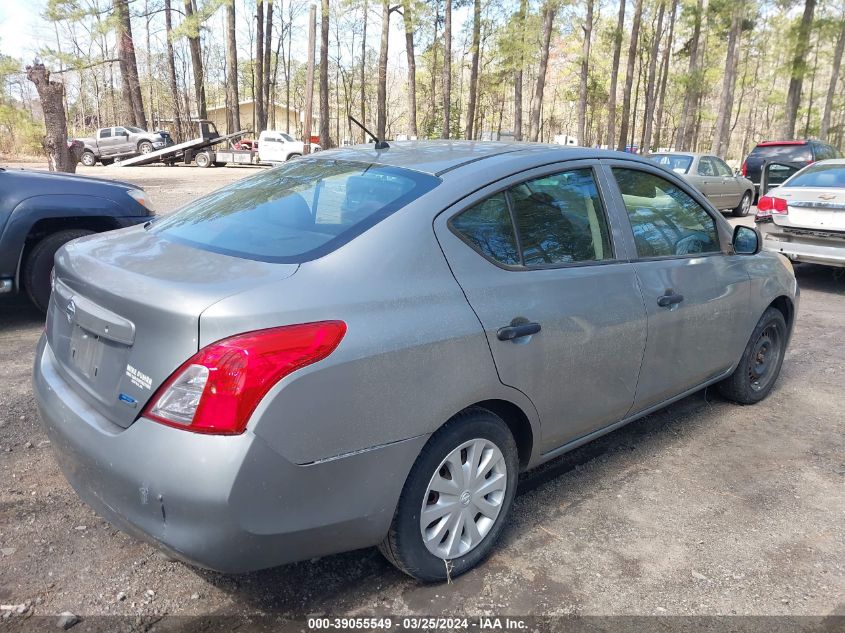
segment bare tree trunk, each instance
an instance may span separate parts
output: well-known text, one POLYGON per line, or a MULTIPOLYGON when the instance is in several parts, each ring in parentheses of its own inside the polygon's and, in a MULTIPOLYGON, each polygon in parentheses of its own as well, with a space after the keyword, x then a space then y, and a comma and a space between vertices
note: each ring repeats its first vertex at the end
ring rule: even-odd
POLYGON ((79 157, 74 157, 69 150, 67 143, 68 132, 66 114, 64 106, 64 85, 60 82, 50 80, 50 73, 43 64, 37 63, 32 66, 26 66, 27 79, 35 84, 41 103, 45 122, 46 134, 42 140, 43 147, 47 154, 50 171, 57 171, 69 173, 75 173, 76 165, 79 157))
POLYGON ((263 62, 264 54, 264 0, 256 0, 256 27, 254 73, 254 109, 256 121, 256 133, 266 129, 266 115, 264 103, 264 93, 263 89, 264 81, 264 66, 263 62))
POLYGON ((417 116, 416 91, 416 63, 414 45, 414 26, 412 10, 412 0, 403 0, 403 6, 404 10, 403 17, 405 32, 406 50, 406 54, 408 66, 408 133, 410 137, 418 137, 417 116))
POLYGON ((726 66, 722 84, 721 94, 711 151, 720 157, 725 156, 729 145, 730 135, 730 121, 732 112, 738 62, 739 62, 740 40, 745 7, 743 3, 739 3, 734 7, 729 34, 726 57, 726 66))
POLYGON ((382 0, 382 13, 381 36, 379 54, 378 75, 377 98, 377 136, 380 141, 386 140, 386 99, 389 26, 390 15, 392 11, 389 4, 389 0, 382 0))
POLYGON ((696 9, 690 53, 687 82, 683 107, 680 122, 678 127, 676 149, 687 150, 691 144, 694 133, 694 112, 701 89, 700 64, 699 60, 701 48, 700 44, 702 20, 707 8, 707 0, 698 0, 696 9))
POLYGON ((659 47, 663 30, 663 21, 665 10, 665 0, 660 0, 658 10, 657 22, 654 32, 649 61, 646 85, 644 116, 644 125, 642 137, 641 148, 642 152, 649 153, 651 144, 654 118, 655 84, 656 78, 657 62, 659 55, 659 47))
POLYGON ((308 49, 307 75, 305 101, 304 126, 303 132, 304 154, 310 154, 311 150, 312 121, 313 111, 313 91, 315 58, 316 30, 316 5, 311 4, 309 8, 309 26, 308 49))
POLYGON ((538 75, 534 93, 531 104, 529 127, 529 141, 537 142, 540 132, 540 119, 550 47, 551 38, 555 16, 558 9, 557 0, 547 0, 543 7, 542 14, 542 39, 538 75))
POLYGON ((469 92, 466 117, 465 138, 473 141, 475 133, 474 126, 478 87, 480 40, 481 6, 481 0, 474 0, 473 5, 473 21, 471 51, 471 66, 469 92))
POLYGON ((659 148, 661 146, 665 100, 669 71, 669 63, 674 42, 674 29, 678 3, 678 0, 673 0, 669 23, 669 32, 663 53, 660 87, 658 95, 655 122, 655 147, 659 148))
POLYGON ((519 11, 517 18, 520 31, 520 46, 517 54, 516 67, 514 79, 514 139, 518 141, 523 141, 522 127, 523 129, 523 93, 525 38, 525 25, 527 17, 528 5, 528 0, 520 0, 519 11))
POLYGON ((617 150, 624 151, 628 142, 628 135, 631 100, 631 93, 635 71, 635 66, 637 54, 637 49, 642 13, 643 0, 636 0, 634 16, 630 39, 627 61, 626 78, 623 93, 623 104, 619 139, 617 145, 617 150))
POLYGON ((319 91, 320 95, 319 127, 320 145, 324 150, 330 147, 329 89, 328 78, 328 57, 329 35, 329 0, 321 0, 321 22, 319 71, 320 75, 319 91))
POLYGON ((832 64, 829 88, 825 101, 820 130, 820 139, 827 140, 829 134, 834 95, 837 87, 843 54, 845 50, 845 19, 842 20, 842 28, 838 37, 836 45, 832 64))
POLYGON ((805 0, 804 10, 798 32, 798 36, 791 65, 789 86, 785 106, 785 117, 782 134, 784 139, 790 139, 794 138, 798 109, 800 102, 803 80, 806 70, 806 59, 808 55, 810 34, 816 4, 816 0, 805 0))
POLYGON ((594 0, 587 0, 585 23, 583 27, 584 39, 583 39, 580 69, 579 100, 578 113, 578 125, 577 132, 579 145, 585 145, 586 135, 586 122, 588 91, 589 67, 589 63, 591 44, 591 37, 593 25, 593 18, 594 0))
POLYGON ((144 111, 143 101, 138 74, 137 64, 131 27, 131 20, 128 5, 128 0, 114 0, 114 10, 117 20, 117 43, 119 63, 122 77, 124 102, 127 107, 129 116, 133 118, 133 124, 142 128, 146 128, 146 115, 144 111))
MULTIPOLYGON (((204 82, 204 76, 202 55, 199 30, 199 24, 196 24, 196 30, 188 34, 188 39, 194 78, 195 96, 197 103, 197 108, 198 116, 201 120, 207 118, 207 109, 204 82)), ((185 0, 184 1, 186 20, 195 14, 194 0, 185 0)))
POLYGON ((175 59, 172 38, 172 29, 171 0, 164 0, 165 30, 167 49, 168 77, 170 91, 173 107, 174 129, 175 135, 179 142, 186 140, 182 124, 182 119, 176 74, 175 59))
POLYGON ((229 103, 227 117, 229 132, 233 133, 240 130, 240 117, 238 87, 238 68, 236 38, 235 0, 229 0, 226 6, 227 29, 226 52, 227 67, 226 78, 226 92, 229 103))
POLYGON ((437 77, 438 51, 437 44, 440 14, 440 0, 434 0, 435 8, 435 15, 432 44, 432 61, 430 73, 430 115, 428 119, 429 125, 433 126, 436 118, 437 102, 436 90, 437 84, 437 77))
MULTIPOLYGON (((361 53, 360 82, 360 112, 361 122, 366 126, 366 53, 367 30, 368 18, 368 0, 364 0, 363 13, 363 31, 361 53)), ((366 132, 361 129, 362 141, 365 144, 368 140, 366 132)))
POLYGON ((621 51, 625 13, 625 0, 620 0, 619 5, 619 11, 617 25, 614 35, 614 39, 613 54, 611 68, 611 76, 608 100, 608 118, 606 142, 608 148, 611 148, 616 136, 616 97, 619 67, 621 51))
POLYGON ((444 28, 444 53, 443 76, 443 123, 441 136, 444 140, 450 138, 450 117, 451 95, 451 58, 452 36, 452 0, 445 0, 445 8, 444 13, 445 17, 444 28))
MULTIPOLYGON (((263 53, 263 75, 262 92, 265 115, 265 128, 270 112, 272 111, 271 102, 271 79, 272 75, 271 68, 272 38, 273 0, 266 0, 267 5, 265 14, 266 24, 264 31, 264 35, 265 39, 263 53)), ((275 115, 273 121, 275 125, 275 115)))

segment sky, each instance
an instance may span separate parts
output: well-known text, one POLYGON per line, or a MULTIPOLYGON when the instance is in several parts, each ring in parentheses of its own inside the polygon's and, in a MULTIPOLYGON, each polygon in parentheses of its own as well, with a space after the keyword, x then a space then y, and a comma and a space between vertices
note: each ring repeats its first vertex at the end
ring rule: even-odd
POLYGON ((46 4, 46 0, 0 0, 0 52, 18 58, 27 63, 31 62, 40 46, 44 43, 50 41, 50 25, 40 16, 46 4))

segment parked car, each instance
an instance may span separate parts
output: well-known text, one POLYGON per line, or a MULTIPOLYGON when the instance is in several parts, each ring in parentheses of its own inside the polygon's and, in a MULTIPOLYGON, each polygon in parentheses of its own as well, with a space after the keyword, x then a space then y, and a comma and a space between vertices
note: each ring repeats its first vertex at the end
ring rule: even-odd
POLYGON ((80 139, 85 146, 81 161, 83 165, 92 166, 98 161, 104 164, 109 164, 117 158, 149 153, 173 144, 172 138, 168 135, 164 136, 159 132, 149 132, 133 126, 117 126, 98 129, 94 137, 80 139))
POLYGON ((651 154, 650 158, 659 164, 681 175, 691 182, 699 191, 703 193, 716 209, 727 209, 736 217, 746 216, 751 208, 754 197, 754 187, 752 182, 746 178, 735 174, 723 160, 713 155, 685 152, 651 154))
POLYGON ((244 151, 253 151, 257 150, 258 145, 258 141, 251 139, 241 139, 233 143, 234 149, 244 151))
POLYGON ((817 162, 799 171, 780 186, 770 190, 758 202, 758 209, 755 221, 763 236, 763 246, 766 250, 784 254, 793 261, 814 263, 845 267, 845 159, 834 159, 817 162))
POLYGON ((25 291, 36 306, 46 312, 51 289, 50 276, 56 251, 67 242, 80 237, 149 221, 153 215, 149 200, 143 190, 131 184, 80 176, 31 170, 15 170, 0 168, 0 293, 25 291))
POLYGON ((767 397, 776 381, 795 318, 798 290, 787 258, 759 251, 758 232, 747 226, 732 228, 685 179, 641 157, 599 150, 504 143, 408 142, 377 151, 369 146, 319 152, 230 185, 142 228, 78 240, 59 251, 47 328, 37 348, 33 382, 40 414, 64 473, 78 494, 110 522, 193 564, 238 573, 376 544, 401 571, 434 582, 465 572, 486 557, 508 518, 520 471, 535 466, 713 383, 730 400, 750 404, 767 397))
POLYGON ((760 190, 763 166, 768 162, 777 163, 769 173, 768 186, 776 186, 784 182, 792 175, 805 166, 817 161, 842 157, 841 153, 835 148, 830 145, 818 140, 810 139, 806 140, 772 141, 764 141, 757 144, 742 164, 741 173, 753 182, 758 196, 767 193, 760 190))
MULTIPOLYGON (((304 151, 304 143, 295 139, 286 133, 277 131, 267 130, 260 133, 258 141, 258 154, 260 162, 270 163, 283 162, 295 157, 302 156, 304 151)), ((319 151, 322 148, 316 144, 311 144, 311 152, 319 151)))

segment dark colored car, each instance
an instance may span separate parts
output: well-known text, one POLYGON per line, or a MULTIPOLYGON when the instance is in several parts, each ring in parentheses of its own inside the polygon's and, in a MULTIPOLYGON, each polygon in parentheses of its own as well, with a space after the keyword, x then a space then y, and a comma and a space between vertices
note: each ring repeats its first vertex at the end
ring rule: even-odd
POLYGON ((24 290, 41 311, 46 311, 51 289, 50 278, 55 252, 68 241, 90 234, 129 226, 149 221, 154 214, 144 191, 130 184, 75 175, 25 170, 8 170, 0 167, 0 295, 24 290))
POLYGON ((767 175, 767 183, 769 187, 780 185, 800 169, 817 161, 842 157, 841 152, 827 143, 817 140, 807 140, 777 141, 764 141, 757 144, 742 164, 741 171, 743 176, 749 179, 754 183, 756 193, 762 195, 760 190, 763 168, 766 163, 773 163, 767 175))

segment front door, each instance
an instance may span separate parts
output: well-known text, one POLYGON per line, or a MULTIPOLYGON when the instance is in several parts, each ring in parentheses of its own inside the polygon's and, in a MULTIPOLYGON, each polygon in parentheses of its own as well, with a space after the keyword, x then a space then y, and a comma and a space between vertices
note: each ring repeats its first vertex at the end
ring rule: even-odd
POLYGON ((633 411, 641 411, 728 373, 741 354, 749 333, 738 326, 749 322, 749 279, 742 261, 732 253, 719 232, 716 218, 680 184, 644 166, 614 163, 611 171, 628 218, 636 252, 635 268, 648 316, 648 340, 633 411))
POLYGON ((633 265, 618 251, 617 238, 623 227, 608 219, 598 176, 591 164, 579 162, 539 169, 483 189, 436 219, 435 231, 454 274, 484 328, 501 381, 526 393, 538 409, 542 427, 541 447, 545 453, 623 418, 633 403, 645 343, 646 325, 645 312, 633 265))

